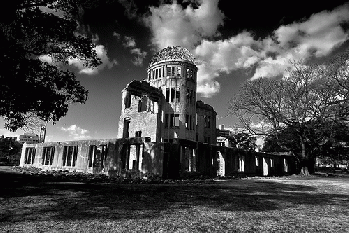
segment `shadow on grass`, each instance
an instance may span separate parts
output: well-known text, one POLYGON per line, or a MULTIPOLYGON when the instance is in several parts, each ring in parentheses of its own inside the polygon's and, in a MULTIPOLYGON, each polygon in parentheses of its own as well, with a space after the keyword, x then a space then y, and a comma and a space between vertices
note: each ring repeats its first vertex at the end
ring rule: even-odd
POLYGON ((73 182, 49 182, 39 176, 28 176, 23 174, 5 173, 0 173, 0 179, 2 183, 2 191, 0 191, 0 202, 1 206, 0 221, 5 222, 15 222, 27 220, 70 220, 109 219, 131 219, 154 218, 160 217, 164 213, 174 212, 197 207, 209 208, 226 211, 259 211, 280 210, 298 205, 314 205, 318 206, 331 204, 348 206, 349 195, 341 195, 333 193, 318 193, 316 188, 309 186, 285 184, 277 182, 258 180, 235 180, 220 182, 213 184, 92 184, 73 182))

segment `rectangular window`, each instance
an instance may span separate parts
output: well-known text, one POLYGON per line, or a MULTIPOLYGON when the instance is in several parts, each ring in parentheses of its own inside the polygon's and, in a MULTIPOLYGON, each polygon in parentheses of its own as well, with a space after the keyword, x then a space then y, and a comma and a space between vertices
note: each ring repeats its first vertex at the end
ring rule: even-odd
POLYGON ((174 114, 174 127, 179 127, 179 114, 174 114))
POLYGON ((178 90, 176 90, 176 102, 178 102, 179 104, 180 100, 180 91, 178 90))
POLYGON ((101 152, 101 168, 104 168, 106 161, 108 150, 108 149, 107 145, 100 145, 100 148, 99 148, 101 152))
POLYGON ((167 74, 167 76, 174 76, 175 74, 175 67, 173 66, 169 66, 166 68, 167 74))
POLYGON ((147 99, 144 95, 138 102, 138 112, 148 111, 147 110, 147 99))
POLYGON ((171 88, 171 102, 174 102, 175 98, 175 95, 176 93, 174 88, 171 88))
POLYGON ((32 147, 30 148, 26 148, 25 153, 25 164, 33 164, 34 162, 36 151, 36 149, 32 147))
POLYGON ((170 98, 170 89, 168 88, 166 88, 166 93, 165 98, 166 96, 166 102, 169 102, 170 98))
POLYGON ((43 148, 42 165, 52 165, 55 152, 55 147, 51 146, 53 147, 45 147, 43 148))
POLYGON ((255 157, 256 166, 258 167, 259 165, 259 161, 258 157, 255 157))
POLYGON ((270 160, 270 167, 274 167, 274 161, 271 157, 270 160))
POLYGON ((94 161, 96 157, 96 154, 97 146, 93 145, 90 145, 89 148, 88 161, 88 165, 89 167, 93 167, 94 161))
POLYGON ((170 117, 170 126, 171 128, 174 127, 174 114, 171 114, 170 117))
POLYGON ((186 70, 186 78, 190 78, 190 71, 191 71, 188 67, 186 70))
POLYGON ((210 116, 204 116, 204 124, 205 128, 210 128, 211 127, 210 116))
POLYGON ((178 127, 179 127, 179 114, 171 114, 170 121, 170 126, 171 128, 178 127))
POLYGON ((63 155, 63 166, 75 167, 76 163, 78 150, 78 146, 64 146, 63 155))
POLYGON ((179 65, 177 68, 177 76, 181 76, 181 67, 179 65))
POLYGON ((129 108, 131 105, 131 95, 128 93, 125 98, 124 100, 125 108, 129 108))

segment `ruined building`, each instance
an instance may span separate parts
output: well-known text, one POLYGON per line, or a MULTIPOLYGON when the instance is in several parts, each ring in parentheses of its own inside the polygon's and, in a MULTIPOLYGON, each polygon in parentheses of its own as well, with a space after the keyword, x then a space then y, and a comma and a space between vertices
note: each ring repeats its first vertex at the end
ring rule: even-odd
POLYGON ((124 175, 130 172, 137 173, 141 176, 155 174, 165 178, 175 178, 184 176, 188 173, 196 173, 213 176, 219 175, 224 176, 239 173, 267 175, 289 173, 292 169, 290 158, 257 153, 240 151, 222 146, 217 146, 216 113, 212 106, 196 100, 197 78, 197 68, 195 64, 193 55, 185 48, 176 46, 165 48, 156 54, 152 59, 147 70, 147 77, 142 81, 132 81, 123 89, 121 102, 122 108, 119 123, 117 139, 93 140, 30 144, 23 147, 21 162, 21 166, 34 166, 50 170, 64 170, 97 173, 103 173, 111 175, 124 175))

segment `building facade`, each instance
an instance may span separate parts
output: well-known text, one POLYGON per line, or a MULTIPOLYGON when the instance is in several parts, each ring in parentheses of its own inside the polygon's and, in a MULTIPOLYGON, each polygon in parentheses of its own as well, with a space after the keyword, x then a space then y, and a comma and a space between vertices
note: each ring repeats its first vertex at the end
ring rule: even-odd
POLYGON ((211 176, 223 176, 241 173, 265 175, 290 173, 291 169, 283 165, 292 161, 282 162, 284 158, 277 158, 272 155, 255 154, 251 152, 245 152, 217 145, 216 113, 213 107, 201 101, 196 101, 197 69, 193 55, 186 49, 178 46, 164 48, 153 57, 147 70, 147 77, 141 81, 132 81, 122 90, 121 111, 118 127, 117 139, 93 140, 28 144, 24 144, 21 159, 21 166, 34 166, 49 170, 63 170, 93 173, 104 173, 110 175, 123 175, 131 172, 139 174, 139 176, 158 175, 164 178, 175 178, 182 177, 189 173, 196 173, 211 176), (277 170, 274 164, 278 164, 277 170), (264 169, 260 168, 263 163, 264 169))

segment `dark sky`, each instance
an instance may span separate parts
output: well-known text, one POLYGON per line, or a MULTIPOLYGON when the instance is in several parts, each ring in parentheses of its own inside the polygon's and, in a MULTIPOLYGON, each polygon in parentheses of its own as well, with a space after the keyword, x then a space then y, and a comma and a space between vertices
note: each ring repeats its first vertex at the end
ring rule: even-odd
MULTIPOLYGON (((146 78, 146 69, 153 54, 168 45, 178 45, 188 48, 200 62, 198 77, 198 98, 214 107, 218 115, 217 124, 236 125, 236 119, 227 115, 228 100, 236 93, 243 82, 249 79, 255 79, 263 76, 270 77, 281 75, 288 66, 287 60, 312 59, 325 60, 335 52, 342 51, 348 46, 349 5, 342 1, 318 1, 314 3, 303 1, 239 1, 219 0, 181 1, 107 0, 102 1, 90 0, 91 6, 84 10, 83 21, 85 32, 94 38, 97 52, 104 64, 96 70, 85 69, 78 60, 70 61, 72 69, 76 72, 78 80, 89 90, 89 98, 86 104, 72 106, 67 115, 54 125, 49 124, 47 134, 48 141, 61 141, 92 138, 113 138, 117 136, 118 125, 121 109, 121 91, 131 80, 141 80, 146 78)), ((21 134, 21 130, 13 133, 0 128, 0 133, 9 136, 21 134)))

